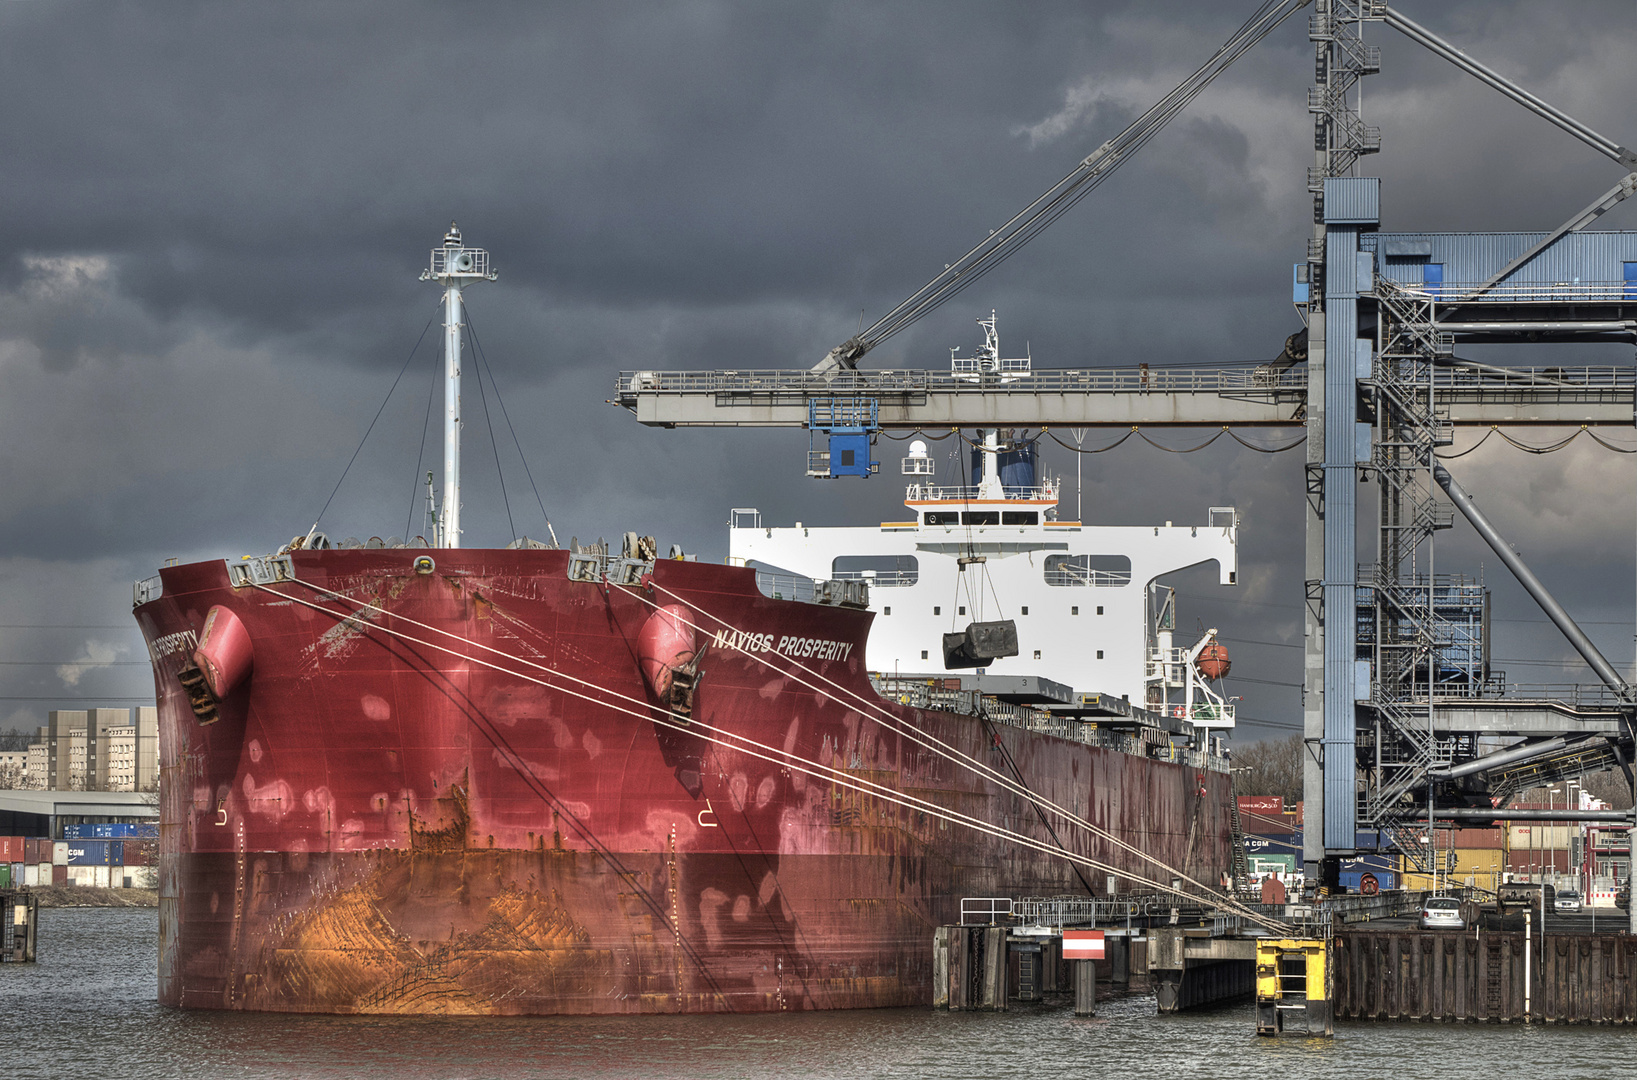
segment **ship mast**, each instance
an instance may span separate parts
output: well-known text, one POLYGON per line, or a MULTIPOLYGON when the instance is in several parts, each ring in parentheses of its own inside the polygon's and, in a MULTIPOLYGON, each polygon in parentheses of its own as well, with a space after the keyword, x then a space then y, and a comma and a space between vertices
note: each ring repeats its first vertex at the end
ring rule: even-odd
POLYGON ((433 546, 455 548, 460 547, 460 375, 462 312, 462 290, 465 284, 497 279, 498 274, 489 270, 487 251, 465 246, 458 225, 453 221, 441 247, 432 249, 429 269, 422 272, 421 281, 432 280, 444 286, 445 332, 444 363, 444 488, 442 504, 434 532, 433 546))

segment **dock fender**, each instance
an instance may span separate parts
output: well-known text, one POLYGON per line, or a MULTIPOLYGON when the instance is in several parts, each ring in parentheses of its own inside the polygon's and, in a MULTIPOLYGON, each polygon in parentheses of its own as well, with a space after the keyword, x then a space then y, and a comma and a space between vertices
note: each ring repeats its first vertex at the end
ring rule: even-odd
POLYGON ((225 698, 250 675, 254 661, 253 641, 242 621, 228 608, 218 605, 210 608, 205 618, 198 645, 192 654, 193 663, 203 675, 212 695, 219 701, 225 698))

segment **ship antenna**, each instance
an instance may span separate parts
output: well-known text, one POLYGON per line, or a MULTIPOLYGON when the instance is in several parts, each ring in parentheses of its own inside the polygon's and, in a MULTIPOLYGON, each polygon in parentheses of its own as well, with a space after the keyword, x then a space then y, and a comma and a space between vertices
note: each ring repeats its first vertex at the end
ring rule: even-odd
POLYGON ((498 275, 489 269, 488 251, 465 246, 458 224, 452 222, 441 247, 432 249, 429 268, 421 274, 421 281, 434 280, 444 287, 445 332, 444 427, 444 486, 442 507, 434 531, 433 546, 455 548, 460 547, 460 378, 462 290, 466 284, 495 280, 498 275))

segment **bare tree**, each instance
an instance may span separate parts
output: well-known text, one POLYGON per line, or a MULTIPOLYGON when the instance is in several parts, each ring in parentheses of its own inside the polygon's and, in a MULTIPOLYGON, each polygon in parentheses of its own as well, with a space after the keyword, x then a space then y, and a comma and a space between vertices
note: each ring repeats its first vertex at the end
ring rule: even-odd
MULTIPOLYGON (((1623 773, 1615 768, 1574 778, 1589 794, 1602 800, 1614 809, 1629 809, 1632 805, 1631 789, 1623 773)), ((1541 786, 1524 791, 1514 798, 1513 803, 1526 803, 1545 804, 1554 800, 1564 801, 1563 783, 1553 784, 1558 790, 1555 795, 1551 794, 1548 786, 1541 786)))
POLYGON ((1285 739, 1276 740, 1268 739, 1235 748, 1232 757, 1235 778, 1234 789, 1240 795, 1279 795, 1290 804, 1302 799, 1302 760, 1303 744, 1301 735, 1293 735, 1285 739))
POLYGON ((0 765, 0 790, 10 790, 23 789, 29 787, 26 766, 10 762, 0 765))

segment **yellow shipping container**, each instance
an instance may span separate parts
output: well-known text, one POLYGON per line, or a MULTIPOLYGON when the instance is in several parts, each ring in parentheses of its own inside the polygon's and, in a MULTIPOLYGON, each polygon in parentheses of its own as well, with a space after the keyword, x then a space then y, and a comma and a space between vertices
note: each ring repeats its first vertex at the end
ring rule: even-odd
MULTIPOLYGON (((1494 893, 1502 882, 1506 864, 1506 853, 1503 849, 1489 848, 1467 849, 1453 849, 1454 867, 1446 874, 1442 872, 1437 876, 1437 887, 1445 888, 1473 887, 1494 893)), ((1402 887, 1411 890, 1430 890, 1434 888, 1432 875, 1409 871, 1401 857, 1400 864, 1402 887)), ((1440 852, 1440 856, 1447 857, 1448 852, 1440 852)))

